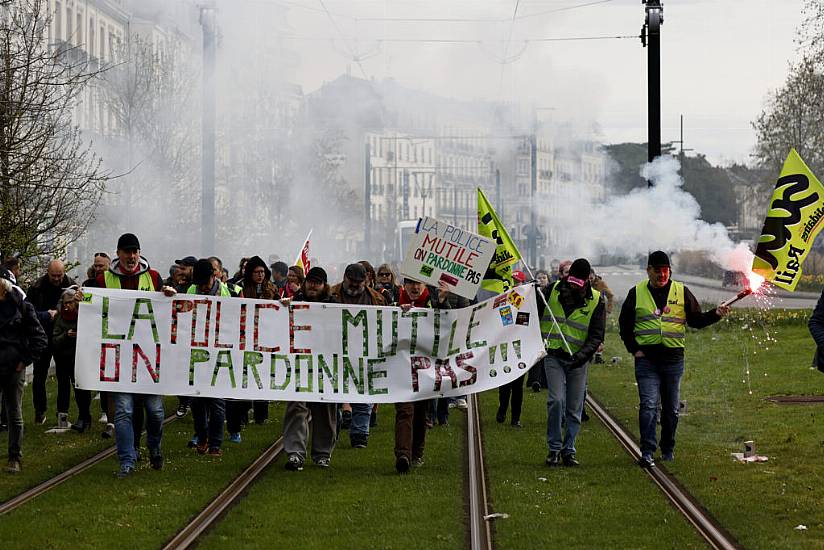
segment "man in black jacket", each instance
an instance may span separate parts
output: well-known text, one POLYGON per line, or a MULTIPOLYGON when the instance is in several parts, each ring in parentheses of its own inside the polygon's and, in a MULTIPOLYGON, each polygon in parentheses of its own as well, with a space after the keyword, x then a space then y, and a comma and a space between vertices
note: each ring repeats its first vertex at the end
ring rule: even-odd
POLYGON ((53 321, 59 310, 59 301, 64 289, 77 283, 65 274, 64 264, 59 260, 51 260, 48 265, 46 274, 36 281, 29 289, 27 298, 34 307, 38 319, 47 336, 48 346, 34 364, 32 384, 32 393, 35 412, 35 424, 42 424, 46 422, 47 400, 45 385, 53 353, 52 348, 51 337, 53 330, 53 321))
POLYGON ((678 422, 680 381, 684 371, 684 355, 687 326, 698 329, 711 325, 730 312, 729 306, 719 306, 706 312, 701 311, 699 303, 684 284, 670 279, 671 269, 669 257, 662 250, 649 254, 647 271, 648 277, 629 290, 619 317, 620 335, 628 352, 635 356, 635 374, 639 395, 639 417, 641 458, 638 465, 647 468, 654 467, 653 454, 657 448, 656 429, 659 398, 662 402, 660 447, 662 461, 672 461, 674 457, 675 435, 678 422))
POLYGON ((25 366, 34 361, 46 350, 48 344, 46 334, 38 320, 33 306, 23 299, 22 293, 11 282, 11 276, 7 270, 0 268, 0 389, 9 418, 8 458, 7 473, 17 473, 21 471, 21 446, 23 434, 22 399, 25 380, 25 366))

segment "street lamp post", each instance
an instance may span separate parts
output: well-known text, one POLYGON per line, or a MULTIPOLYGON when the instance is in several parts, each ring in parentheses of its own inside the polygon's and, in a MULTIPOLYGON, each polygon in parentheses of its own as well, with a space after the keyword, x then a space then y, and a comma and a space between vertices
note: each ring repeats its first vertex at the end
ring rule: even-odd
MULTIPOLYGON (((642 45, 648 48, 648 161, 652 162, 655 158, 661 155, 661 112, 660 89, 660 29, 663 22, 663 6, 660 0, 642 0, 645 5, 646 18, 641 35, 642 45)), ((647 185, 652 186, 651 180, 647 185)))

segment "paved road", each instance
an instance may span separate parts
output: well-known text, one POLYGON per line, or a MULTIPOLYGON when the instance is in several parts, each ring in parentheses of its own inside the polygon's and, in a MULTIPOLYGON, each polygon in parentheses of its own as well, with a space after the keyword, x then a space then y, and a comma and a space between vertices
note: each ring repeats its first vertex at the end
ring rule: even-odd
MULTIPOLYGON (((594 266, 595 272, 602 276, 615 294, 617 300, 622 301, 629 289, 639 281, 647 277, 645 270, 632 266, 624 265, 620 266, 594 266)), ((675 278, 685 283, 700 302, 713 303, 719 303, 735 296, 739 289, 727 288, 722 288, 721 281, 702 277, 686 275, 680 275, 676 273, 675 278)), ((780 291, 771 301, 771 308, 810 309, 815 307, 819 295, 815 293, 801 292, 791 293, 780 291)), ((753 298, 748 297, 736 303, 733 307, 757 307, 753 298)))

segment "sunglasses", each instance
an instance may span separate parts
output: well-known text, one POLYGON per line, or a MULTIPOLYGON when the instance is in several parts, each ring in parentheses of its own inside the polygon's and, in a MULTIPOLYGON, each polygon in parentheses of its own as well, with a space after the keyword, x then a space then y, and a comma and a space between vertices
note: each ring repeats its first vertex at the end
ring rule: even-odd
POLYGON ((94 254, 94 258, 101 257, 103 257, 109 259, 109 255, 107 253, 103 252, 98 252, 94 254))
POLYGON ((385 276, 391 276, 391 273, 380 272, 379 271, 378 276, 382 277, 385 276))

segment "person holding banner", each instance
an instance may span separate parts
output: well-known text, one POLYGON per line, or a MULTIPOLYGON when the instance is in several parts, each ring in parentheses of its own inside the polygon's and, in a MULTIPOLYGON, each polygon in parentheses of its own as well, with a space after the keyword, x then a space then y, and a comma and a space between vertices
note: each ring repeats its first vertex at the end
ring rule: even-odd
POLYGON ((568 274, 560 281, 550 284, 545 291, 546 307, 539 300, 539 316, 543 317, 543 310, 549 309, 554 320, 548 329, 545 341, 547 353, 544 363, 548 383, 547 418, 547 442, 549 450, 545 463, 550 466, 577 466, 575 441, 580 428, 586 390, 588 363, 604 339, 605 329, 605 303, 600 293, 592 288, 589 282, 591 267, 587 259, 579 258, 570 264, 568 274), (565 421, 566 431, 562 439, 562 417, 565 421))
MULTIPOLYGON (((291 471, 302 471, 305 462, 311 415, 312 444, 311 453, 313 462, 319 467, 326 468, 330 467, 331 456, 337 437, 337 404, 326 402, 287 402, 284 421, 284 449, 288 457, 285 468, 291 471)), ((310 269, 299 292, 293 298, 294 302, 336 303, 334 299, 330 297, 326 271, 316 265, 310 269)))
POLYGON ((639 416, 641 451, 640 466, 646 468, 655 467, 653 456, 657 446, 656 433, 659 399, 662 403, 661 416, 661 461, 672 461, 674 457, 675 435, 678 422, 680 381, 684 371, 684 352, 687 326, 698 329, 714 324, 729 313, 730 307, 722 305, 702 313, 698 301, 684 284, 671 279, 671 264, 667 254, 659 250, 648 255, 647 278, 629 290, 619 316, 619 332, 627 351, 635 356, 635 373, 640 401, 639 416))
MULTIPOLYGON (((426 421, 428 405, 427 399, 413 402, 396 403, 395 434, 395 466, 398 473, 407 473, 411 465, 419 466, 423 464, 423 457, 427 427, 426 421)), ((406 277, 400 292, 398 304, 405 313, 412 308, 426 308, 449 309, 448 297, 449 293, 447 282, 440 282, 435 301, 433 300, 428 288, 421 282, 406 277)))
MULTIPOLYGON (((144 395, 115 392, 108 395, 114 400, 114 419, 117 453, 120 464, 119 478, 124 478, 133 473, 137 459, 136 441, 139 441, 140 431, 136 431, 133 421, 136 414, 135 407, 141 400, 146 412, 147 445, 149 449, 150 462, 153 469, 160 470, 163 466, 161 447, 164 413, 163 397, 159 395, 144 395)), ((136 234, 126 233, 119 237, 117 245, 117 258, 111 263, 109 270, 98 276, 96 280, 97 287, 128 290, 161 291, 168 296, 175 295, 175 289, 163 286, 160 274, 150 267, 149 263, 141 257, 140 244, 136 234)))
MULTIPOLYGON (((242 297, 264 300, 278 300, 280 296, 277 289, 270 279, 271 273, 262 258, 258 256, 253 256, 246 262, 240 293, 242 297)), ((226 406, 227 426, 231 442, 239 443, 241 439, 240 434, 240 423, 248 421, 249 401, 227 401, 226 406)), ((268 420, 268 401, 255 400, 252 405, 255 424, 265 424, 268 420)))
MULTIPOLYGON (((382 294, 367 285, 367 272, 363 265, 359 263, 348 264, 344 272, 343 281, 330 289, 330 296, 338 303, 360 305, 371 305, 382 306, 387 305, 382 294)), ((372 404, 364 403, 357 403, 352 405, 350 432, 350 442, 353 448, 366 448, 368 441, 372 404)))
MULTIPOLYGON (((193 441, 199 454, 208 454, 214 456, 221 456, 226 407, 224 399, 208 397, 194 397, 190 400, 195 432, 193 441)), ((232 296, 228 286, 217 279, 214 267, 209 259, 198 259, 193 269, 192 284, 188 290, 188 294, 228 297, 232 296)))

